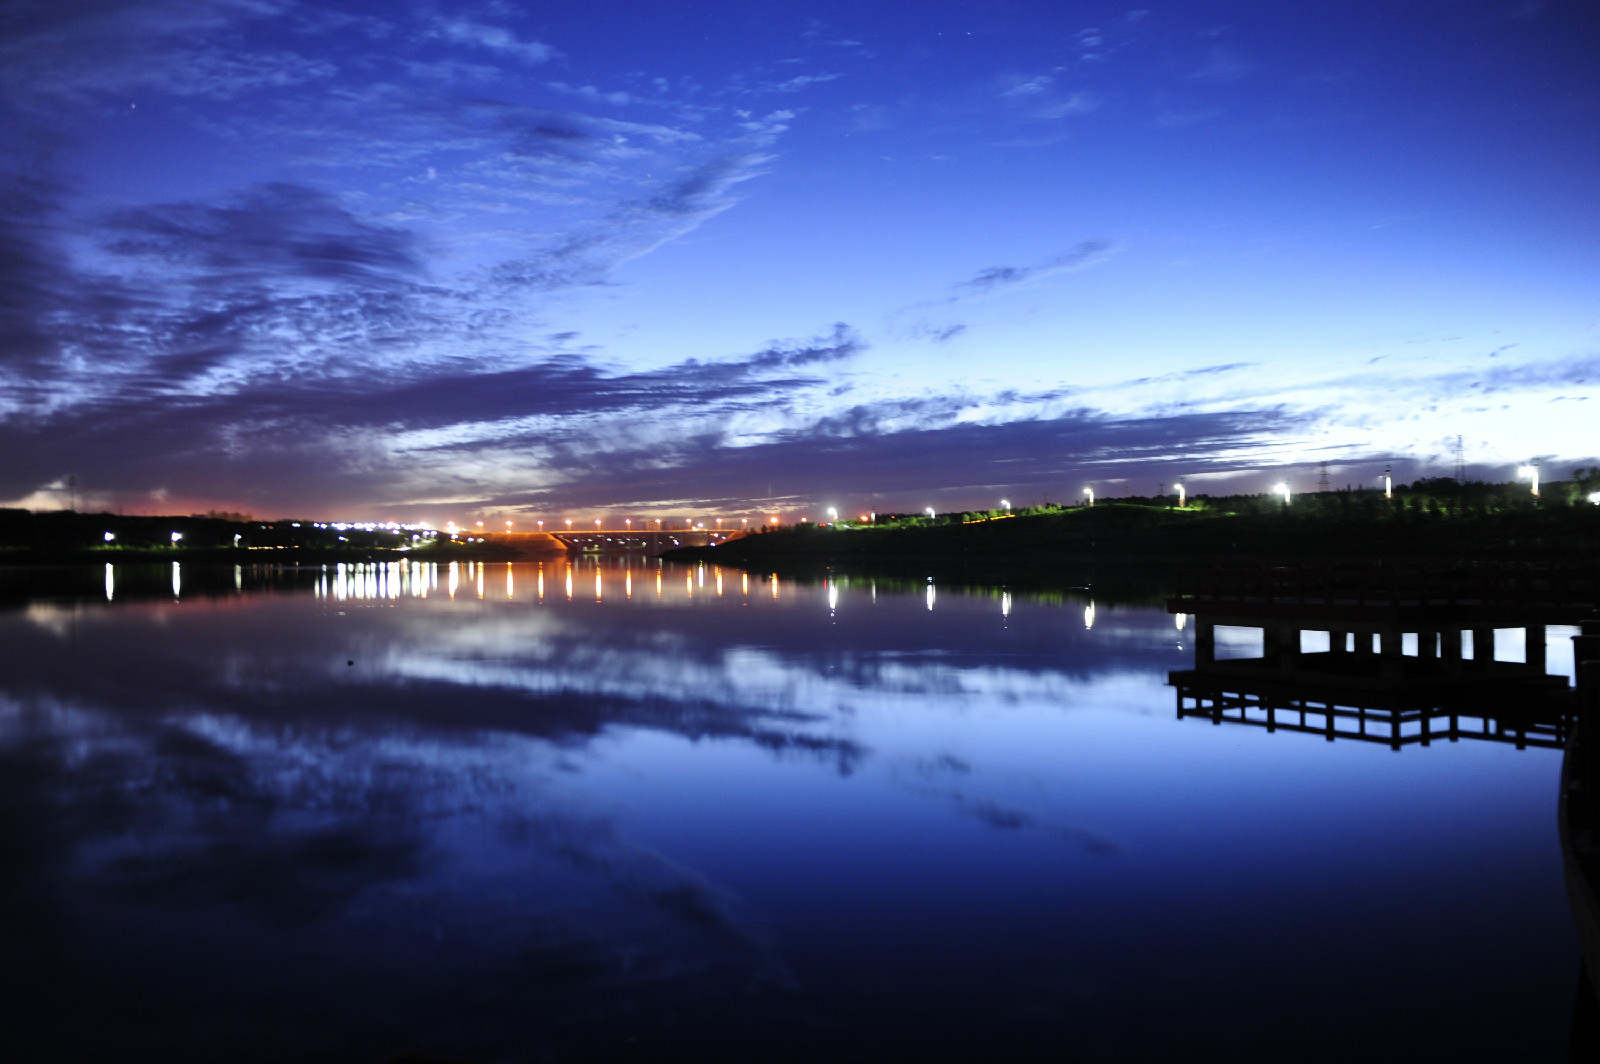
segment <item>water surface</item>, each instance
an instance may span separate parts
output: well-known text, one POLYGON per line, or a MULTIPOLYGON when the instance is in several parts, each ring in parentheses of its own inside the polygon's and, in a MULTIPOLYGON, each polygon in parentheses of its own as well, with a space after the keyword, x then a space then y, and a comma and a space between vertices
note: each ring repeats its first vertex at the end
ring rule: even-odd
POLYGON ((1193 664, 1185 633, 1160 607, 856 577, 804 584, 716 569, 590 559, 568 564, 332 567, 305 570, 150 568, 15 574, 0 619, 0 940, 8 944, 0 1016, 14 1060, 379 1060, 405 1050, 487 1062, 646 1057, 687 1050, 731 1058, 1031 1055, 1056 1059, 1564 1059, 1578 966, 1555 837, 1559 752, 1468 740, 1402 748, 1179 718, 1165 673, 1193 664))

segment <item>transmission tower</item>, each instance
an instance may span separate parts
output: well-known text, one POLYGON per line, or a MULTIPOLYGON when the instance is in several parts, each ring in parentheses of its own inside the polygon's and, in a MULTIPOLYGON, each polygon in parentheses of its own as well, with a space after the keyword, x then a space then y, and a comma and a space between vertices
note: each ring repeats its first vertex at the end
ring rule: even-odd
POLYGON ((1319 468, 1319 474, 1317 486, 1319 492, 1326 492, 1330 490, 1329 474, 1327 461, 1321 461, 1319 468))
POLYGON ((1464 445, 1462 436, 1458 434, 1455 439, 1454 450, 1454 478, 1457 483, 1462 485, 1465 481, 1464 445))

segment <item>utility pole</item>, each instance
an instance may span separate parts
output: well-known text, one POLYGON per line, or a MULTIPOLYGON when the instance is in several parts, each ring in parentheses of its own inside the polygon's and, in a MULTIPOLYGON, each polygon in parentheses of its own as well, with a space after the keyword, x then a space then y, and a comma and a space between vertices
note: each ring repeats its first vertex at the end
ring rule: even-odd
POLYGON ((1463 484, 1465 480, 1464 445, 1462 436, 1458 434, 1455 439, 1454 452, 1454 478, 1458 484, 1463 484))
POLYGON ((1322 461, 1319 468, 1318 491, 1324 493, 1330 490, 1328 465, 1327 461, 1322 461))

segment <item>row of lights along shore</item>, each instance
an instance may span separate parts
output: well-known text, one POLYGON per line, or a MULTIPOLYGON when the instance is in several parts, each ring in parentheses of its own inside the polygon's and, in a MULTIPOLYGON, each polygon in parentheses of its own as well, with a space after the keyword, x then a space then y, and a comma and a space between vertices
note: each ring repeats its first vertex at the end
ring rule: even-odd
MULTIPOLYGON (((732 530, 731 519, 718 517, 711 520, 714 527, 708 529, 704 521, 684 519, 682 525, 660 518, 635 520, 625 517, 622 529, 605 529, 603 517, 593 519, 594 532, 631 534, 637 531, 663 533, 675 531, 723 533, 732 530)), ((347 529, 418 532, 432 535, 441 530, 454 537, 463 534, 486 534, 495 530, 480 519, 469 526, 450 521, 440 530, 428 524, 368 523, 317 523, 316 527, 329 527, 342 531, 347 529)), ((1540 468, 1538 459, 1517 468, 1517 478, 1530 481, 1530 493, 1537 498, 1540 494, 1540 468)), ((588 532, 587 526, 565 517, 559 522, 548 522, 553 533, 588 532)), ((1270 494, 1281 496, 1286 504, 1292 501, 1293 491, 1286 480, 1272 486, 1270 494)), ((1385 498, 1393 498, 1392 468, 1387 466, 1381 479, 1385 498)), ((1172 484, 1179 508, 1187 506, 1187 488, 1183 482, 1172 484)), ((522 528, 544 533, 547 523, 543 518, 522 522, 522 528)), ((1086 506, 1094 506, 1097 499, 1093 485, 1083 488, 1086 506)), ((782 523, 779 515, 766 517, 765 527, 776 528, 782 523)), ((1013 509, 1010 499, 1000 499, 998 508, 1009 515, 1013 509)), ((505 519, 504 528, 507 533, 515 533, 519 524, 513 519, 505 519)), ((860 520, 862 524, 876 523, 877 513, 861 514, 860 520)), ((830 522, 837 523, 839 516, 837 507, 827 507, 830 522)), ((930 506, 921 511, 931 520, 937 517, 936 509, 930 506)), ((740 531, 749 531, 750 518, 739 518, 740 531)), ((1600 493, 1594 493, 1589 500, 1600 504, 1600 493)), ((173 532, 174 545, 181 537, 181 533, 173 532)), ((108 542, 114 537, 107 533, 108 542)))

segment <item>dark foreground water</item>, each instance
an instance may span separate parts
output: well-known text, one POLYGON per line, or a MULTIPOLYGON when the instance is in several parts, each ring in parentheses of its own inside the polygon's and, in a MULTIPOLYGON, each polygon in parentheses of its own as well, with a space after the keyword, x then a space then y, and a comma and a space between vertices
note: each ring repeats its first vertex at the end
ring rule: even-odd
MULTIPOLYGON (((474 1061, 664 1058, 1194 1060, 1564 1060, 1578 973, 1556 838, 1557 751, 1465 740, 1402 748, 1176 717, 1166 672, 1193 662, 1182 631, 1158 608, 855 579, 806 585, 638 562, 269 571, 125 569, 10 575, 0 623, 0 1048, 7 1061, 380 1061, 406 1050, 474 1061)), ((1570 670, 1570 645, 1554 637, 1551 665, 1570 670)))

